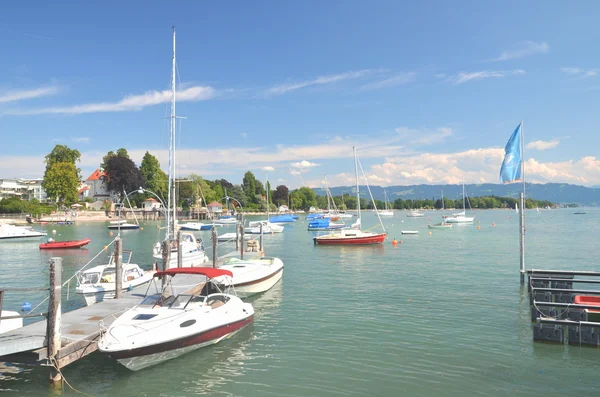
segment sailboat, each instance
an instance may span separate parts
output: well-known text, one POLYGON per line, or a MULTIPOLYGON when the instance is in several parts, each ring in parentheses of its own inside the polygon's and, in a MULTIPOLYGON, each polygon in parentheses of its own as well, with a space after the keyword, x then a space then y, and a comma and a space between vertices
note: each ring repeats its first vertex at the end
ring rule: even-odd
POLYGON ((515 211, 518 215, 519 211, 518 205, 516 202, 515 204, 515 211))
MULTIPOLYGON (((168 207, 166 213, 166 240, 170 241, 171 250, 169 263, 165 265, 165 270, 170 268, 177 267, 178 261, 177 219, 177 208, 175 176, 176 132, 176 56, 176 39, 175 30, 173 30, 173 51, 172 74, 172 93, 170 133, 169 154, 169 180, 168 207)), ((180 231, 181 238, 182 266, 189 267, 200 266, 208 261, 202 240, 196 238, 192 232, 180 231)), ((162 245, 160 241, 153 246, 153 258, 159 260, 163 259, 162 245)))
POLYGON ((283 226, 269 222, 269 194, 268 181, 269 180, 265 179, 266 195, 266 220, 262 220, 254 221, 249 222, 249 227, 244 230, 245 233, 254 234, 259 234, 262 232, 263 234, 280 233, 284 231, 284 226, 283 226), (262 229, 260 228, 262 224, 262 229))
POLYGON ((388 199, 386 190, 384 188, 384 193, 385 209, 380 211, 379 210, 379 215, 382 216, 394 216, 394 213, 392 209, 388 199))
POLYGON ((463 182, 463 191, 462 195, 463 201, 463 211, 458 213, 453 214, 452 216, 447 218, 446 221, 448 223, 470 223, 474 221, 474 217, 467 217, 466 214, 465 198, 466 200, 465 186, 463 182))
MULTIPOLYGON (((140 226, 134 211, 132 211, 134 218, 134 223, 130 223, 124 219, 120 219, 116 221, 111 221, 107 229, 127 230, 131 230, 140 229, 140 226)), ((132 210, 132 207, 128 197, 124 191, 123 193, 132 210)), ((123 203, 119 203, 119 215, 120 215, 123 207, 123 203)))
POLYGON ((429 230, 430 229, 448 229, 452 227, 452 224, 446 222, 446 217, 444 216, 445 210, 443 194, 443 190, 441 193, 442 213, 442 222, 438 223, 439 224, 428 225, 429 230))
POLYGON ((356 154, 356 150, 353 146, 356 183, 357 205, 358 221, 349 229, 345 229, 337 230, 331 233, 315 237, 313 240, 315 244, 324 245, 366 245, 381 244, 385 239, 387 234, 386 233, 383 224, 381 224, 384 231, 381 233, 367 232, 361 230, 361 222, 360 199, 358 176, 358 166, 356 154))

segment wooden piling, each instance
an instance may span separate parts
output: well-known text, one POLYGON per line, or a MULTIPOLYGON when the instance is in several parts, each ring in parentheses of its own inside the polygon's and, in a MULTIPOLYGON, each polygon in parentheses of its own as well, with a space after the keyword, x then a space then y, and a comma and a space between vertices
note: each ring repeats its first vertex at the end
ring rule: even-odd
POLYGON ((177 267, 180 268, 184 266, 182 266, 183 260, 182 241, 182 237, 180 229, 177 233, 177 267))
POLYGON ((115 243, 114 253, 115 273, 115 299, 118 299, 122 297, 123 268, 122 263, 123 258, 122 253, 122 239, 117 236, 115 243))
POLYGON ((261 221, 260 226, 259 244, 258 250, 260 253, 263 249, 263 224, 261 221))
POLYGON ((244 255, 244 227, 243 223, 239 225, 240 235, 240 243, 241 241, 240 248, 240 258, 243 259, 244 255))
POLYGON ((47 355, 51 363, 50 370, 50 385, 57 387, 62 387, 62 375, 59 369, 56 356, 61 347, 61 337, 60 333, 61 323, 61 309, 62 283, 61 279, 62 271, 62 257, 54 257, 49 260, 50 267, 49 271, 50 287, 49 303, 47 325, 47 355))
POLYGON ((216 268, 216 265, 218 257, 217 249, 218 245, 218 234, 215 226, 213 226, 212 229, 212 250, 213 248, 212 255, 212 260, 213 268, 216 268))
MULTIPOLYGON (((169 239, 165 239, 162 244, 162 257, 163 265, 162 270, 164 271, 170 268, 170 261, 171 247, 169 239)), ((162 285, 163 289, 166 283, 166 277, 162 277, 162 285)))

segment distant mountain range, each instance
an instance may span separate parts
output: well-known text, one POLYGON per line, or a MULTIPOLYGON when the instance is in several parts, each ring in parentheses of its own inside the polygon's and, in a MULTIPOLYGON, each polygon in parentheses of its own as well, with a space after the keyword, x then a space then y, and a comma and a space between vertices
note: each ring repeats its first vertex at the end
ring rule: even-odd
MULTIPOLYGON (((526 183, 526 197, 540 200, 546 200, 560 204, 567 204, 574 203, 583 206, 600 206, 600 188, 596 187, 592 188, 577 185, 556 183, 540 184, 526 183)), ((408 186, 390 186, 385 188, 389 200, 393 201, 400 197, 404 200, 413 199, 440 198, 442 189, 445 197, 451 199, 461 198, 462 192, 462 185, 410 185, 408 186)), ((511 184, 471 184, 465 185, 467 196, 474 197, 485 196, 518 197, 522 189, 522 185, 518 183, 511 184)), ((355 194, 355 186, 330 187, 333 196, 355 194)), ((371 186, 371 190, 375 199, 384 200, 384 188, 379 186, 371 186)), ((325 195, 325 188, 314 188, 317 195, 325 195)), ((368 197, 366 186, 361 186, 361 197, 368 197)))

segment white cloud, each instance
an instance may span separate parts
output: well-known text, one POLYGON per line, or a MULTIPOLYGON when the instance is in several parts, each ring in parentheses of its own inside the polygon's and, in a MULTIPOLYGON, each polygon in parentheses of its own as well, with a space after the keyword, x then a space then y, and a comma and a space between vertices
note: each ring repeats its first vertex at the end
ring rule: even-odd
POLYGON ((414 81, 416 77, 416 73, 412 72, 405 73, 401 73, 393 77, 382 80, 375 82, 366 84, 361 87, 362 90, 376 90, 395 86, 400 85, 407 84, 414 81))
POLYGON ((311 86, 336 83, 342 81, 361 78, 362 77, 376 73, 381 72, 381 70, 362 70, 358 71, 352 71, 340 74, 320 76, 314 79, 299 82, 276 85, 264 91, 266 96, 280 95, 283 94, 311 86))
POLYGON ((560 142, 559 140, 553 139, 555 140, 547 141, 534 141, 527 144, 526 147, 527 149, 546 150, 554 148, 558 146, 560 142))
POLYGON ((592 69, 588 69, 569 67, 563 67, 565 68, 561 68, 561 71, 566 74, 571 76, 584 77, 584 78, 589 77, 593 77, 597 76, 600 72, 600 69, 596 68, 592 69))
POLYGON ((439 74, 435 74, 434 77, 438 79, 442 79, 446 78, 446 74, 442 73, 437 73, 439 74))
POLYGON ((303 168, 309 168, 319 166, 319 164, 313 163, 309 161, 303 160, 302 161, 293 163, 292 162, 291 167, 300 169, 303 168))
POLYGON ((290 169, 289 171, 290 175, 296 176, 301 175, 301 172, 298 170, 294 169, 290 169))
MULTIPOLYGON (((30 115, 53 114, 80 114, 104 112, 112 112, 135 111, 140 110, 146 107, 168 102, 170 102, 172 97, 172 92, 169 90, 161 91, 149 91, 140 95, 133 95, 127 96, 116 102, 93 103, 63 107, 54 107, 33 109, 15 110, 7 110, 3 114, 14 115, 30 115)), ((208 86, 192 86, 177 92, 177 100, 181 102, 206 100, 213 98, 216 94, 215 89, 208 86)))
POLYGON ((405 127, 397 127, 395 130, 405 143, 415 145, 426 145, 444 142, 447 138, 453 135, 453 130, 448 127, 440 127, 434 130, 424 129, 416 129, 405 127))
POLYGON ((88 143, 92 140, 91 139, 90 137, 74 137, 70 139, 74 142, 83 143, 88 143))
POLYGON ((261 169, 264 171, 266 171, 270 172, 275 171, 275 168, 271 166, 265 166, 261 169))
POLYGON ((33 99, 57 94, 60 90, 60 88, 56 86, 47 86, 29 90, 22 90, 12 91, 0 92, 0 103, 5 103, 24 100, 33 99))
POLYGON ((490 78, 501 78, 509 76, 517 75, 521 75, 527 73, 521 69, 515 69, 517 70, 505 71, 485 71, 471 72, 467 73, 465 72, 461 72, 456 75, 448 77, 448 81, 449 81, 457 85, 472 81, 480 80, 490 78))
POLYGON ((240 133, 240 136, 243 138, 245 138, 249 135, 245 132, 241 132, 243 133, 240 133))
POLYGON ((519 44, 518 48, 510 51, 506 51, 502 52, 499 56, 490 60, 491 61, 503 61, 521 58, 533 55, 539 54, 543 54, 548 52, 550 48, 546 42, 542 42, 538 43, 533 41, 524 41, 519 44))

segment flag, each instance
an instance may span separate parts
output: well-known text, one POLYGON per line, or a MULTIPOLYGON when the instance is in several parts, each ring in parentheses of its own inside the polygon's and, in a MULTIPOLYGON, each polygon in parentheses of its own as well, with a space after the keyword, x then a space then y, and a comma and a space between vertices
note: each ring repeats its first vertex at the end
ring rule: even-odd
POLYGON ((521 125, 520 123, 509 139, 505 148, 505 155, 500 172, 500 181, 503 183, 508 183, 520 180, 521 176, 521 163, 522 159, 521 146, 521 125))

